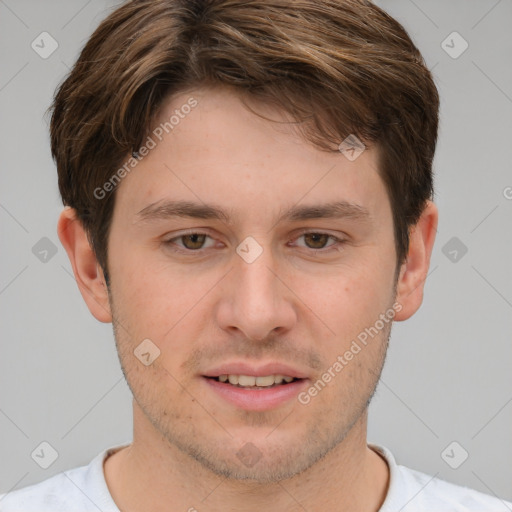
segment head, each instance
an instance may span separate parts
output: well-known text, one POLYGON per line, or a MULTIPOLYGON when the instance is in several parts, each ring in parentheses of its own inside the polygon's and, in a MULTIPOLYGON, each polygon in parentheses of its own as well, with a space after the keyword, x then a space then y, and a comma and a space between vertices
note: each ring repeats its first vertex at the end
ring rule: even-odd
POLYGON ((155 431, 172 446, 219 474, 263 481, 288 477, 303 471, 338 445, 364 417, 383 366, 392 321, 409 318, 420 305, 438 218, 432 201, 432 162, 436 144, 439 100, 435 86, 421 56, 401 25, 372 3, 360 0, 234 2, 230 1, 144 0, 126 3, 110 15, 91 36, 72 71, 57 92, 52 108, 51 139, 65 209, 59 222, 59 236, 70 257, 80 290, 93 315, 100 321, 112 322, 122 367, 133 394, 137 428, 155 431), (252 367, 278 361, 302 376, 296 388, 303 397, 275 407, 246 410, 224 400, 210 387, 210 374, 226 364, 245 362, 252 367), (145 338, 157 358, 146 366, 133 353, 145 338), (261 456, 254 465, 245 464, 237 453, 251 442, 261 456), (345 150, 348 141, 359 141, 365 149, 354 160, 345 150), (351 351, 347 364, 337 359, 351 351))

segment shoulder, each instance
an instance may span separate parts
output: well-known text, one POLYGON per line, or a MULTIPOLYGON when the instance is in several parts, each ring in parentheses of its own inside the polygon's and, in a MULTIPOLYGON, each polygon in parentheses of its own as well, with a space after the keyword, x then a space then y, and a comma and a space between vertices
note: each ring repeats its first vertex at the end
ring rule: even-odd
POLYGON ((409 505, 404 508, 403 512, 423 510, 435 510, 441 512, 447 511, 460 512, 510 512, 512 508, 512 503, 467 487, 454 484, 433 476, 402 466, 398 466, 403 480, 409 483, 404 487, 409 490, 405 497, 409 505))
POLYGON ((489 495, 470 488, 451 483, 431 475, 397 464, 391 452, 386 448, 374 444, 370 446, 386 459, 390 468, 390 481, 387 496, 379 512, 428 512, 508 512, 512 511, 512 503, 494 496, 489 495))
POLYGON ((100 452, 89 464, 59 473, 39 483, 32 485, 0 495, 0 512, 85 512, 102 510, 104 512, 119 512, 112 499, 105 481, 103 470, 103 462, 107 456, 120 448, 116 447, 100 452))
MULTIPOLYGON (((72 511, 77 509, 76 506, 84 507, 84 495, 80 492, 79 487, 73 482, 78 482, 78 486, 84 481, 87 465, 57 474, 37 484, 31 485, 27 487, 0 495, 0 510, 3 512, 51 512, 58 512, 66 510, 72 511)), ((90 503, 90 507, 83 510, 91 510, 96 507, 90 503)))

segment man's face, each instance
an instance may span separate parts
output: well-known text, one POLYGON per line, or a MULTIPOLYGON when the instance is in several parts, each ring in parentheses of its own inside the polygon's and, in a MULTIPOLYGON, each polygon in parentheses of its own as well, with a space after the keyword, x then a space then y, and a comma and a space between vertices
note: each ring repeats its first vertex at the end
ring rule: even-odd
MULTIPOLYGON (((262 481, 291 476, 311 466, 357 428, 363 429, 365 410, 382 369, 391 322, 381 320, 393 307, 396 259, 391 209, 384 186, 377 172, 377 150, 368 148, 353 162, 340 152, 324 152, 306 143, 288 125, 270 122, 250 112, 233 92, 206 89, 178 95, 166 104, 157 123, 168 121, 176 109, 182 114, 172 130, 152 148, 119 184, 108 246, 113 321, 121 363, 135 399, 135 430, 150 436, 159 436, 217 473, 236 478, 252 478, 262 481), (226 219, 152 215, 148 211, 167 202, 185 201, 201 207, 213 205, 225 213, 226 219), (280 374, 301 379, 264 388, 242 388, 215 378, 227 373, 260 377, 280 374), (345 202, 337 217, 286 218, 287 210, 345 202), (161 354, 146 367, 133 352, 146 339, 146 363, 157 346, 161 354), (194 108, 183 108, 191 97, 198 101, 194 108), (320 380, 316 393, 307 391, 320 380), (350 350, 353 358, 343 357, 350 350)), ((282 121, 283 115, 256 102, 252 106, 268 117, 282 121)), ((270 379, 257 381, 267 386, 270 379)))

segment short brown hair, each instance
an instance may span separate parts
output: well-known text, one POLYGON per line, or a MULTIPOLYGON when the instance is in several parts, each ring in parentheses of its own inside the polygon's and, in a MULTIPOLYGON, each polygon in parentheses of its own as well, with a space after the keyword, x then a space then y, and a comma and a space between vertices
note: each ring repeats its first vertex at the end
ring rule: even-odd
POLYGON ((99 200, 93 192, 108 180, 132 152, 136 152, 149 132, 163 102, 171 95, 196 86, 231 86, 241 92, 278 105, 300 122, 305 140, 324 150, 335 151, 348 134, 354 134, 367 144, 375 143, 379 149, 379 172, 388 192, 393 215, 397 262, 401 263, 407 254, 410 228, 416 223, 433 191, 432 164, 437 139, 439 98, 432 76, 421 55, 401 24, 370 1, 356 0, 135 0, 122 5, 101 23, 83 49, 75 65, 56 93, 52 106, 51 145, 58 172, 58 181, 63 203, 75 209, 108 281, 107 246, 116 190, 99 200))

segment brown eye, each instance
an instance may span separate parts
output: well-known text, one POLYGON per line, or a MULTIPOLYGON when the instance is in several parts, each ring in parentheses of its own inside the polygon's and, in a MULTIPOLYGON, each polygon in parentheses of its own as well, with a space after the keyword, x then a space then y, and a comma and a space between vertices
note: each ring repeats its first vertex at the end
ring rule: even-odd
POLYGON ((301 232, 299 236, 295 240, 295 244, 303 250, 312 252, 318 255, 326 254, 332 251, 341 251, 346 241, 328 233, 312 231, 305 231, 307 230, 301 232))
POLYGON ((305 240, 308 247, 312 249, 321 249, 325 247, 328 241, 331 236, 326 234, 320 233, 307 233, 303 235, 305 240))
POLYGON ((207 235, 203 234, 196 233, 188 235, 183 235, 178 238, 182 240, 184 248, 191 250, 201 249, 207 235))
POLYGON ((167 249, 178 253, 192 255, 198 255, 202 254, 209 249, 213 249, 216 244, 216 240, 206 233, 190 231, 163 241, 163 243, 167 249))

